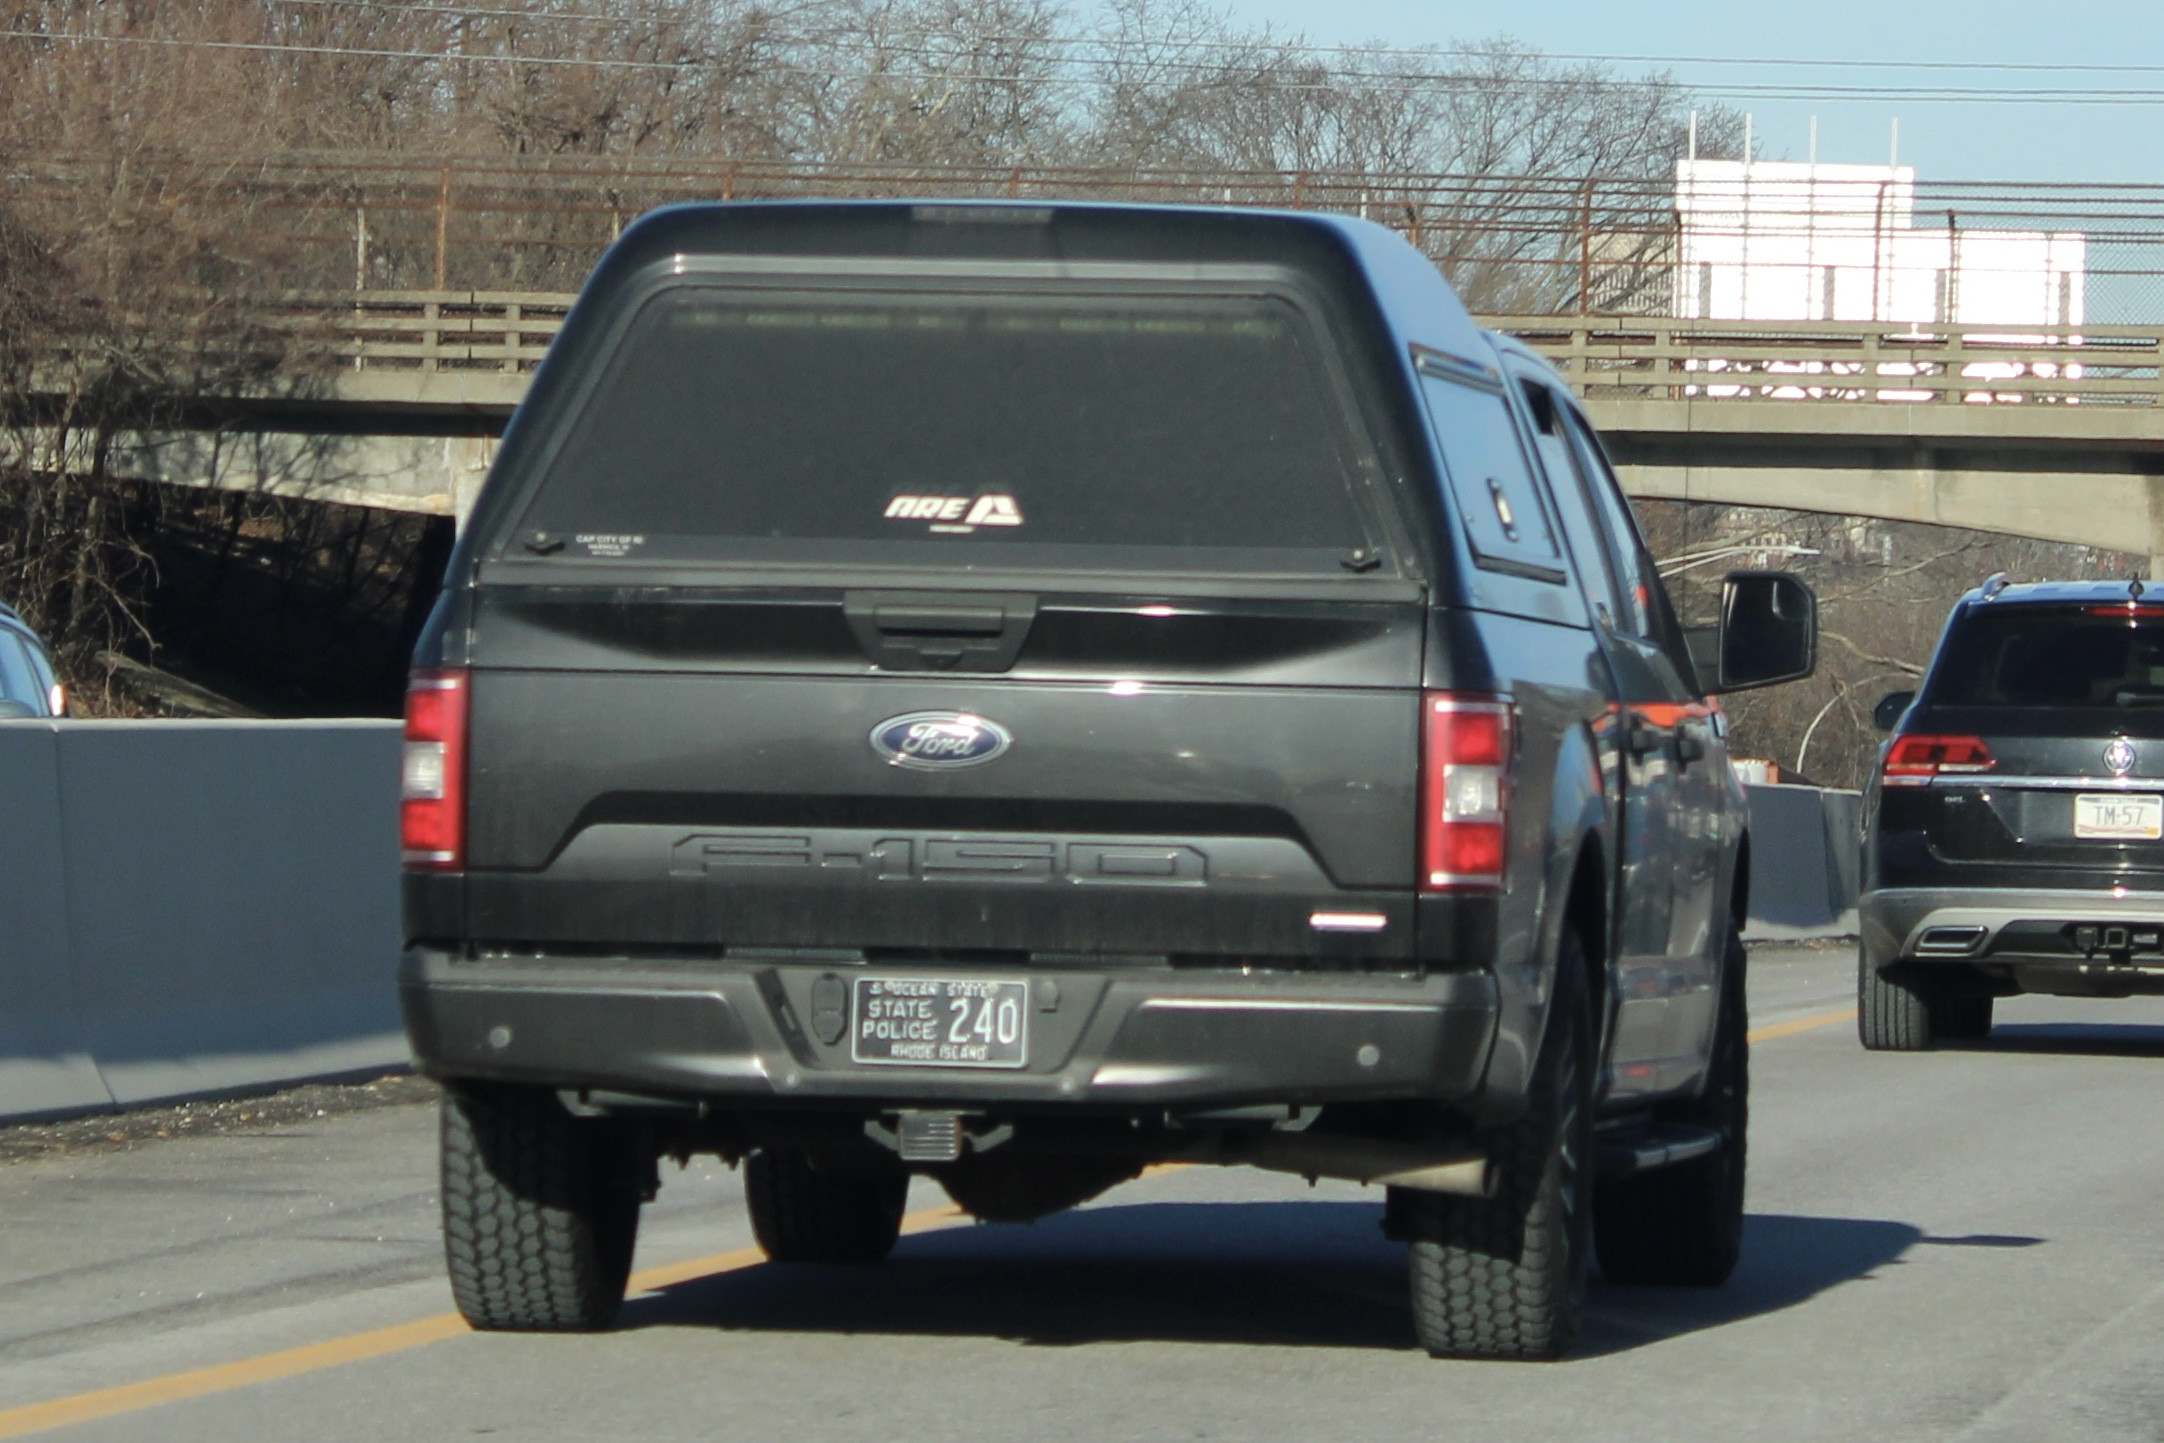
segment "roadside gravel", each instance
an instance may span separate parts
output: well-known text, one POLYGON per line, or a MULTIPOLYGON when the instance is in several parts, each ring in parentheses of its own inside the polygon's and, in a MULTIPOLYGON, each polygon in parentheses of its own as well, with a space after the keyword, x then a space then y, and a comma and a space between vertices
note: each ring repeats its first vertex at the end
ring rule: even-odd
POLYGON ((433 1104, 441 1093, 437 1083, 415 1074, 399 1073, 351 1084, 313 1084, 255 1095, 187 1102, 78 1117, 59 1121, 0 1126, 0 1165, 95 1153, 125 1151, 179 1137, 215 1136, 285 1126, 310 1119, 387 1107, 433 1104))

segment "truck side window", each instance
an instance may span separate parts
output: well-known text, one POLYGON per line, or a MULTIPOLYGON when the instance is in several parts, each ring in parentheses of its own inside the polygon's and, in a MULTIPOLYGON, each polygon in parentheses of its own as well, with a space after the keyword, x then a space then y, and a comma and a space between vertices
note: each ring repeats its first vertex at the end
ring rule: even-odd
POLYGON ((1696 675, 1681 628, 1600 441, 1573 408, 1561 407, 1592 494, 1607 520, 1618 558, 1618 580, 1628 594, 1624 625, 1634 634, 1663 651, 1688 689, 1696 693, 1696 675))
POLYGON ((1478 383, 1453 371, 1440 374, 1422 357, 1423 390, 1443 455, 1449 490, 1477 563, 1483 568, 1555 584, 1567 583, 1568 575, 1534 482, 1507 399, 1498 385, 1478 383))
POLYGON ((1613 550, 1594 511, 1588 481, 1573 455, 1562 418, 1565 407, 1546 384, 1530 379, 1520 382, 1533 421, 1536 450, 1549 481, 1549 491, 1555 502, 1565 539, 1584 584, 1588 601, 1605 625, 1614 627, 1627 612, 1626 600, 1619 583, 1613 550))
POLYGON ((1621 603, 1615 622, 1620 630, 1642 638, 1657 639, 1652 589, 1657 584, 1637 526, 1599 444, 1573 408, 1560 408, 1574 444, 1573 449, 1594 505, 1611 542, 1621 603))

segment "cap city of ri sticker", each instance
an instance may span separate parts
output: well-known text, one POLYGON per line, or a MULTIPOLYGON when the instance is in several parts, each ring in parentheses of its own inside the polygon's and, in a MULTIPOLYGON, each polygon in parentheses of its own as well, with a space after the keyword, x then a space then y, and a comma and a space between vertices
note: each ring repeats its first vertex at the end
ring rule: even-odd
POLYGON ((946 534, 970 534, 980 527, 1020 527, 1024 519, 1017 503, 1010 494, 990 493, 976 496, 904 494, 892 497, 883 514, 885 519, 929 522, 928 531, 946 534))

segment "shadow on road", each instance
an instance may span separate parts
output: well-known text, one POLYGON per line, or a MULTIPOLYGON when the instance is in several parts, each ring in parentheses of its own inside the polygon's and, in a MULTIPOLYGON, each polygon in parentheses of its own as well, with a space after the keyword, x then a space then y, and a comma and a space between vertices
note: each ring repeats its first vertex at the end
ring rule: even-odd
MULTIPOLYGON (((623 1326, 990 1337, 1053 1346, 1108 1342, 1162 1341, 1398 1349, 1414 1347, 1407 1303, 1403 1249, 1379 1235, 1380 1204, 1293 1201, 1109 1205, 1060 1215, 1029 1226, 968 1226, 904 1239, 889 1265, 869 1269, 763 1266, 686 1282, 626 1305, 623 1326)), ((1787 1307, 1895 1260, 1922 1236, 1917 1228, 1898 1222, 1757 1215, 1749 1219, 1744 1262, 1729 1287, 1711 1292, 1595 1287, 1581 1355, 1608 1353, 1787 1307)))
POLYGON ((1899 1261, 1912 1246, 1927 1239, 1921 1229, 1904 1222, 1754 1213, 1747 1218, 1743 1257, 1729 1283, 1719 1289, 1594 1288, 1585 1331, 1576 1352, 1580 1357, 1611 1353, 1793 1307, 1840 1283, 1866 1277, 1879 1268, 1899 1261))
POLYGON ((2164 1058, 2164 1026, 2127 1023, 2061 1023, 2030 1024, 2002 1023, 1994 1026, 1987 1038, 1967 1043, 1941 1043, 1945 1050, 1971 1052, 2002 1052, 2052 1055, 2117 1056, 2136 1058, 2164 1058))

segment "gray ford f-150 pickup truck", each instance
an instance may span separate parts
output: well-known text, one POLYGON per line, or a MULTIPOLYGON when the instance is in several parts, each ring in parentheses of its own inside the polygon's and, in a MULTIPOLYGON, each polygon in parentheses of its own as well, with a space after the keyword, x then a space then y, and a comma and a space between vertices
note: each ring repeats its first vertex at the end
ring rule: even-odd
POLYGON ((1749 866, 1744 807, 1707 694, 1808 674, 1816 640, 1809 590, 1778 573, 1730 576, 1718 628, 1685 637, 1593 431, 1555 372, 1520 345, 1479 331, 1428 260, 1380 226, 1317 215, 1105 206, 869 203, 709 205, 659 211, 628 230, 596 269, 507 432, 416 655, 406 732, 404 1009, 420 1065, 445 1082, 442 1202, 456 1300, 480 1328, 590 1330, 613 1320, 659 1158, 707 1151, 741 1163, 756 1236, 775 1260, 875 1263, 894 1245, 909 1175, 930 1174, 976 1217, 1025 1220, 1080 1202, 1162 1160, 1239 1164, 1383 1185, 1385 1230, 1408 1244, 1418 1338, 1442 1356, 1553 1357, 1576 1332, 1590 1253, 1612 1279, 1709 1286, 1726 1278, 1740 1244, 1746 1101, 1741 921, 1749 866))

